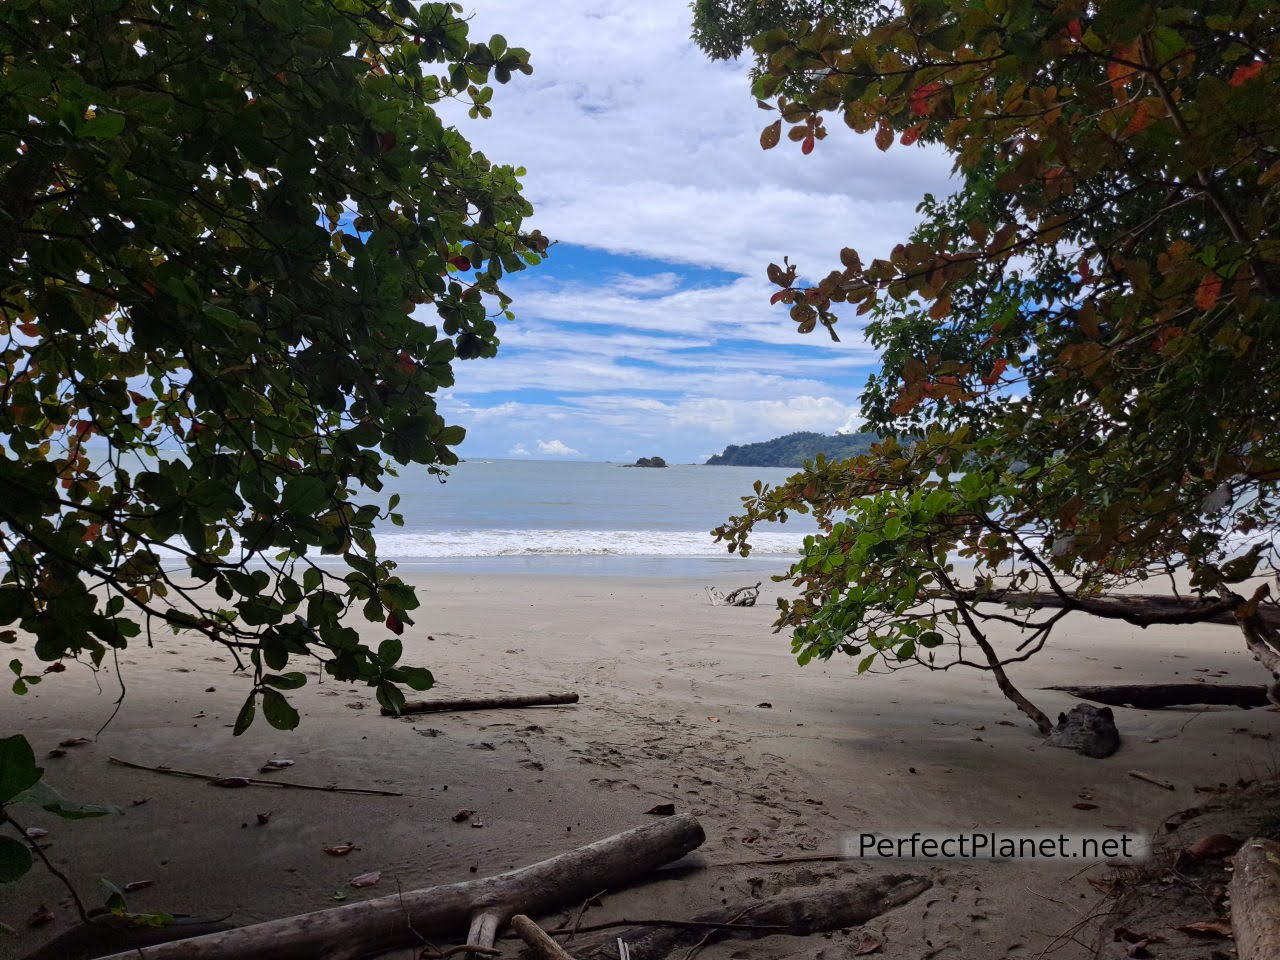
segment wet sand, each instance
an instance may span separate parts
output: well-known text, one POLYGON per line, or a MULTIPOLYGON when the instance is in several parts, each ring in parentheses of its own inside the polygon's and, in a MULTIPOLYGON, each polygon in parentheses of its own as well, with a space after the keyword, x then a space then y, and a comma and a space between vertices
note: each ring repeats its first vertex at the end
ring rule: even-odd
MULTIPOLYGON (((852 659, 797 667, 786 637, 772 633, 774 587, 767 582, 757 608, 709 606, 702 580, 433 573, 417 575, 423 606, 405 636, 406 658, 433 668, 441 697, 576 690, 578 706, 383 718, 370 690, 324 681, 310 664, 308 686, 289 695, 304 717, 296 732, 275 732, 260 719, 239 739, 229 730, 250 683, 222 651, 196 639, 157 635, 155 648, 131 647, 120 661, 128 694, 119 715, 99 738, 44 762, 47 779, 69 797, 118 804, 124 815, 72 823, 32 812, 25 819, 50 831, 48 852, 92 905, 106 898, 94 880, 155 882, 129 897, 129 907, 253 922, 389 893, 502 872, 645 822, 649 807, 669 802, 701 819, 709 839, 692 858, 702 869, 629 890, 610 891, 586 922, 640 915, 685 918, 709 907, 836 877, 911 870, 933 878, 931 891, 866 926, 891 958, 1037 958, 1063 932, 1106 905, 1081 872, 1088 862, 770 864, 771 859, 836 854, 849 833, 922 829, 1081 832, 1107 825, 1149 832, 1167 813, 1197 803, 1195 787, 1276 773, 1276 712, 1227 708, 1150 711, 1116 709, 1124 745, 1110 760, 1094 760, 1046 746, 985 675, 968 670, 856 676, 852 659), (400 791, 402 798, 251 788, 231 790, 108 764, 108 756, 224 776, 254 776, 400 791), (1130 777, 1133 768, 1173 782, 1172 793, 1130 777), (349 879, 376 869, 378 885, 353 890, 349 879), (483 828, 451 820, 460 808, 476 810, 483 828), (271 757, 295 761, 277 774, 257 773, 271 757), (323 848, 347 842, 359 848, 344 857, 327 856, 323 848)), ((1038 688, 1051 684, 1264 679, 1233 629, 1222 627, 1137 628, 1072 614, 1039 657, 1010 669, 1013 678, 1047 713, 1067 709, 1076 701, 1038 688)), ((0 696, 0 731, 26 733, 41 757, 67 737, 90 737, 110 714, 119 688, 112 670, 95 677, 74 666, 23 697, 0 696)), ((73 922, 74 914, 59 884, 39 870, 1 891, 0 920, 19 932, 0 940, 0 957, 20 956, 73 922), (45 903, 56 922, 31 931, 26 918, 45 903)), ((710 945, 702 958, 848 957, 863 936, 857 929, 827 937, 771 937, 710 945)), ((1089 954, 1070 938, 1043 956, 1072 960, 1089 954)))

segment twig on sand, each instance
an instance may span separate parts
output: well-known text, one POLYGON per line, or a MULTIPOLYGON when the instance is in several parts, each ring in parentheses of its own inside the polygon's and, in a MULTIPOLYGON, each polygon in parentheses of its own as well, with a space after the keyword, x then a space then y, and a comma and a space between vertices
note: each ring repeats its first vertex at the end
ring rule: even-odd
POLYGON ((1173 791, 1176 789, 1175 785, 1169 782, 1138 770, 1130 770, 1127 774, 1134 778, 1148 783, 1166 790, 1173 791))
POLYGON ((203 780, 210 784, 229 779, 243 782, 236 785, 246 785, 350 794, 401 797, 404 793, 370 788, 357 788, 303 784, 294 782, 246 777, 227 778, 201 773, 181 770, 165 766, 149 766, 128 761, 115 757, 109 757, 109 762, 124 767, 174 776, 203 780))
POLYGON ((581 905, 579 909, 569 934, 568 939, 572 940, 579 930, 583 918, 588 907, 594 902, 598 902, 607 892, 606 888, 593 895, 586 898, 581 905))
POLYGON ((572 956, 529 917, 518 913, 510 921, 511 927, 529 947, 535 955, 543 960, 575 960, 572 956))
POLYGON ((444 960, 449 957, 464 953, 470 953, 482 956, 500 956, 503 951, 493 948, 463 944, 442 949, 431 947, 424 947, 418 956, 426 960, 444 960))
MULTIPOLYGON (((627 926, 648 926, 681 929, 716 931, 738 931, 777 932, 795 929, 792 925, 782 924, 757 924, 726 922, 696 921, 692 920, 686 921, 663 919, 623 919, 574 928, 562 927, 547 931, 551 935, 557 936, 566 934, 595 932, 627 926)), ((504 935, 508 938, 514 935, 504 935)))

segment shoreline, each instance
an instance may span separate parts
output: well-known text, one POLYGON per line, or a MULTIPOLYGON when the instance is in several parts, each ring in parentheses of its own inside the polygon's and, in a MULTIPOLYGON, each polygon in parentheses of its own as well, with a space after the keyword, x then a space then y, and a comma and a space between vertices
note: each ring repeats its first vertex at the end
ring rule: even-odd
MULTIPOLYGON (((156 635, 156 649, 133 645, 120 657, 128 694, 119 715, 97 740, 41 762, 51 783, 71 799, 119 804, 123 816, 73 822, 28 813, 29 824, 50 830, 48 855, 74 878, 90 905, 106 899, 94 880, 156 882, 129 897, 129 907, 255 921, 519 867, 650 820, 643 812, 661 802, 697 816, 709 834, 692 875, 610 893, 588 922, 640 915, 684 918, 721 901, 833 878, 908 870, 932 877, 935 891, 865 925, 892 957, 1029 958, 1101 901, 1076 862, 844 862, 799 866, 770 860, 839 853, 844 837, 866 831, 969 830, 1086 832, 1116 825, 1149 833, 1168 812, 1201 802, 1195 787, 1276 772, 1276 712, 1235 709, 1115 710, 1124 745, 1114 757, 1101 761, 1046 747, 986 676, 969 671, 855 677, 853 660, 796 666, 786 637, 773 634, 774 598, 787 585, 765 582, 756 608, 711 607, 699 579, 549 573, 401 571, 420 588, 422 607, 404 637, 407 660, 433 669, 440 697, 576 690, 579 705, 383 719, 370 690, 320 680, 314 665, 299 664, 310 682, 289 696, 304 716, 299 729, 285 734, 259 721, 239 740, 228 730, 250 683, 221 652, 193 638, 156 635), (295 761, 278 779, 400 791, 401 799, 262 789, 228 790, 108 764, 107 756, 225 776, 253 776, 269 757, 295 761), (1126 776, 1135 767, 1176 784, 1168 792, 1126 776), (383 878, 368 890, 348 887, 350 878, 375 869, 383 878), (451 820, 461 807, 478 811, 483 829, 451 820), (344 858, 324 854, 324 847, 350 842, 360 848, 344 858)), ((1235 630, 1223 627, 1137 628, 1071 614, 1039 657, 1015 666, 1014 681, 1051 715, 1078 701, 1039 689, 1050 684, 1210 679, 1262 683, 1235 630)), ((0 730, 26 733, 41 758, 62 739, 92 735, 113 708, 117 678, 108 672, 95 679, 75 666, 22 696, 0 696, 0 730)), ((18 957, 72 922, 60 886, 39 869, 7 890, 0 916, 20 936, 0 939, 0 957, 18 957), (42 903, 54 910, 56 923, 33 932, 25 920, 42 903)), ((705 960, 818 957, 823 948, 851 954, 862 933, 732 942, 706 947, 705 960)), ((386 630, 361 623, 363 637, 376 644, 386 630)), ((1087 956, 1071 945, 1053 955, 1060 960, 1087 956)))

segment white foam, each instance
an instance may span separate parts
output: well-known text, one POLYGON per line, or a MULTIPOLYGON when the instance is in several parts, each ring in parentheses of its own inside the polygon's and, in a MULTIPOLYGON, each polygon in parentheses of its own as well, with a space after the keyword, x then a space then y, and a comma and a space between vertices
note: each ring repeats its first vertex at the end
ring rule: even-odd
MULTIPOLYGON (((385 559, 524 556, 637 556, 660 557, 718 557, 727 555, 725 544, 716 542, 704 531, 538 529, 528 530, 499 530, 379 532, 377 539, 379 556, 385 559)), ((794 556, 803 544, 803 533, 770 533, 752 535, 753 556, 794 556)))

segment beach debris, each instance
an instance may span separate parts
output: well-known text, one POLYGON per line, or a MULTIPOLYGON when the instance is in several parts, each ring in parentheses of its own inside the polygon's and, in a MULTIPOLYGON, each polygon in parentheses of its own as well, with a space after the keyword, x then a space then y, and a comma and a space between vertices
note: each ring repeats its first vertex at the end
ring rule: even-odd
POLYGON ((662 803, 653 806, 644 812, 648 815, 671 816, 675 814, 675 808, 673 803, 662 803))
POLYGON ((1232 926, 1230 922, 1220 919, 1213 919, 1204 921, 1197 921, 1181 925, 1175 928, 1178 931, 1198 936, 1214 938, 1232 938, 1232 926))
POLYGON ((42 904, 27 918, 27 925, 30 927, 39 927, 44 926, 54 921, 55 917, 53 913, 47 906, 42 904))
POLYGON ((1141 771, 1131 770, 1127 772, 1129 776, 1139 780, 1167 790, 1172 791, 1176 789, 1175 785, 1167 781, 1141 771))
POLYGON ((156 881, 149 879, 128 882, 122 888, 124 892, 129 893, 136 892, 150 887, 154 885, 156 881))
POLYGON ((771 702, 765 701, 757 704, 756 707, 764 709, 772 709, 773 706, 771 702))
POLYGON ((348 895, 341 891, 335 891, 330 895, 329 899, 340 902, 348 899, 348 895))
POLYGON ((29 827, 24 831, 27 838, 32 839, 39 839, 48 836, 49 831, 43 828, 37 827, 29 827))
POLYGON ((66 748, 80 746, 88 744, 91 742, 88 738, 82 736, 62 740, 58 744, 59 747, 66 748))
POLYGON ((244 788, 251 785, 251 779, 244 777, 226 777, 224 778, 217 778, 209 781, 210 785, 223 788, 244 788))
POLYGON ((50 758, 61 758, 66 756, 67 750, 56 748, 50 750, 47 755, 50 758))
POLYGON ((1085 686, 1051 686, 1043 689, 1067 693, 1080 699, 1115 706, 1129 706, 1140 709, 1162 709, 1166 707, 1196 704, 1239 706, 1244 709, 1270 706, 1265 685, 1243 685, 1194 682, 1140 685, 1136 684, 1085 686))
POLYGON ((1098 804, 1085 801, 1081 801, 1071 804, 1074 809, 1085 811, 1094 810, 1098 809, 1098 804))
POLYGON ((130 800, 130 806, 136 807, 141 806, 147 804, 150 800, 149 796, 144 798, 130 800))
POLYGON ((271 810, 266 812, 260 812, 256 814, 256 820, 258 825, 266 825, 270 822, 272 815, 271 810))
POLYGON ((285 769, 294 765, 295 761, 284 759, 270 759, 260 768, 260 772, 268 772, 274 770, 285 769))
POLYGON ((467 808, 462 808, 453 814, 451 819, 455 822, 464 822, 470 819, 475 812, 475 811, 467 808))
POLYGON ((485 825, 484 821, 478 817, 476 817, 471 821, 470 826, 473 828, 483 828, 485 825))
POLYGON ((378 949, 384 952, 441 940, 470 921, 467 945, 492 950, 499 926, 516 913, 552 913, 602 889, 618 889, 658 867, 682 857, 703 843, 706 835, 694 817, 680 814, 641 826, 532 865, 498 875, 410 891, 401 891, 359 902, 315 911, 300 917, 287 917, 147 949, 148 960, 183 960, 197 954, 204 960, 233 960, 280 951, 286 942, 290 956, 357 956, 368 951, 368 930, 379 930, 378 949))
POLYGON ((349 885, 354 888, 364 888, 377 884, 381 877, 381 871, 372 871, 358 875, 350 880, 349 885))
POLYGON ((717 723, 721 722, 721 719, 717 716, 708 716, 707 718, 708 722, 717 723))
POLYGON ((1096 759, 1110 757, 1120 746, 1120 737, 1110 707, 1098 707, 1088 703, 1075 705, 1068 713, 1059 713, 1057 726, 1049 733, 1045 743, 1050 746, 1068 749, 1096 759))
POLYGON ((619 936, 628 943, 632 960, 658 960, 689 955, 675 952, 684 947, 699 947, 708 942, 732 936, 759 936, 767 932, 806 935, 856 927, 914 899, 933 886, 929 877, 913 874, 892 874, 870 879, 848 878, 814 887, 791 889, 767 898, 728 903, 688 920, 672 922, 624 921, 632 924, 602 940, 588 941, 574 949, 579 956, 603 956, 603 948, 619 936))
POLYGON ((1240 848, 1242 841, 1225 834, 1219 833, 1206 836, 1187 847, 1185 851, 1187 855, 1197 860, 1213 859, 1232 855, 1240 848))
POLYGON ((1162 823, 1162 829, 1166 832, 1174 832, 1187 822, 1200 816, 1206 811, 1201 807, 1192 807, 1173 814, 1166 818, 1162 823))
POLYGON ((324 853, 337 857, 349 855, 352 851, 359 849, 357 846, 349 842, 324 848, 323 849, 324 853))
POLYGON ((267 780, 247 777, 222 777, 196 772, 181 770, 163 765, 157 766, 144 765, 114 757, 109 757, 108 762, 119 766, 172 776, 203 780, 210 784, 227 787, 255 786, 362 795, 400 797, 404 793, 370 788, 341 787, 333 785, 316 785, 271 779, 267 780))
POLYGON ((1269 839, 1251 838, 1240 848, 1233 860, 1234 870, 1230 884, 1232 931, 1239 960, 1271 960, 1280 955, 1280 843, 1269 839))
POLYGON ((535 922, 525 915, 517 914, 511 918, 510 923, 513 930, 529 947, 535 956, 544 960, 573 960, 572 956, 554 940, 535 922))
POLYGON ((365 710, 365 704, 360 702, 351 702, 346 705, 349 709, 358 710, 365 710))
POLYGON ((398 712, 384 707, 380 712, 385 716, 442 712, 470 711, 496 709, 511 709, 538 706, 555 706, 575 704, 580 700, 577 692, 564 692, 532 695, 517 695, 473 698, 437 699, 407 702, 398 712))
POLYGON ((854 955, 858 956, 872 954, 881 951, 883 947, 883 942, 871 934, 864 932, 858 944, 854 950, 854 955))
POLYGON ((709 586, 704 589, 713 606, 723 606, 752 607, 756 604, 762 582, 758 582, 753 586, 746 586, 740 587, 726 594, 709 586))

